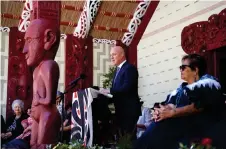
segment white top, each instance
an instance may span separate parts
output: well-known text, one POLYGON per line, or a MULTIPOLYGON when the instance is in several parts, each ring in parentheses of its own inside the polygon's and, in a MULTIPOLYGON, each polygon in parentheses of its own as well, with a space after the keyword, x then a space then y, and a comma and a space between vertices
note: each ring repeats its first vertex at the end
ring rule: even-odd
MULTIPOLYGON (((137 124, 141 124, 145 125, 146 128, 150 125, 151 121, 151 112, 149 108, 145 107, 144 107, 142 111, 142 114, 139 118, 137 122, 137 124)), ((138 138, 146 131, 144 129, 138 128, 137 129, 137 138, 138 138)))
POLYGON ((121 69, 122 65, 127 61, 125 59, 122 63, 117 66, 118 67, 121 69))

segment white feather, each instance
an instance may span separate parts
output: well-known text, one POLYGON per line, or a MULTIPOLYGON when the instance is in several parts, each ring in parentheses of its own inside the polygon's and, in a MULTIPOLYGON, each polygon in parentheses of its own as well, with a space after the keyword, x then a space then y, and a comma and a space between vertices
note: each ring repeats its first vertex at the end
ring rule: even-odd
POLYGON ((170 101, 171 97, 176 95, 178 91, 177 90, 173 90, 175 91, 172 91, 169 97, 168 101, 170 101))
POLYGON ((202 87, 202 86, 211 88, 212 89, 214 87, 218 89, 222 88, 221 87, 221 85, 217 81, 212 79, 206 78, 207 79, 200 80, 196 82, 189 85, 187 85, 187 88, 191 89, 189 90, 194 90, 195 87, 199 87, 198 88, 202 87))

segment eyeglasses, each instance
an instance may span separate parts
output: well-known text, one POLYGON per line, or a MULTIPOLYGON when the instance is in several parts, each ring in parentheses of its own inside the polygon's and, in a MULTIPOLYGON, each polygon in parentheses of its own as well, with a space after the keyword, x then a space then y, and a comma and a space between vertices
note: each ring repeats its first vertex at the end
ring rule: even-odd
POLYGON ((26 44, 27 43, 31 43, 30 42, 35 39, 40 39, 42 37, 38 37, 34 38, 29 37, 25 39, 26 44))
POLYGON ((189 65, 183 65, 179 66, 179 69, 183 71, 187 68, 185 67, 192 67, 189 65))

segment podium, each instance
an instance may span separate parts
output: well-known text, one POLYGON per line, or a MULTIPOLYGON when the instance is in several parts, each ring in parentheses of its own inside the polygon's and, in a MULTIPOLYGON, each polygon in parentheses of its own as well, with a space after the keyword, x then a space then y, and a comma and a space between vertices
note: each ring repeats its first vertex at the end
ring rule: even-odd
POLYGON ((88 89, 81 90, 73 93, 72 102, 72 111, 71 122, 72 120, 71 129, 71 140, 78 140, 82 142, 86 146, 92 146, 93 140, 93 123, 92 112, 92 108, 91 104, 92 104, 94 98, 97 98, 98 95, 101 94, 109 98, 110 98, 114 97, 110 94, 106 94, 102 93, 99 91, 92 88, 86 88, 88 89))

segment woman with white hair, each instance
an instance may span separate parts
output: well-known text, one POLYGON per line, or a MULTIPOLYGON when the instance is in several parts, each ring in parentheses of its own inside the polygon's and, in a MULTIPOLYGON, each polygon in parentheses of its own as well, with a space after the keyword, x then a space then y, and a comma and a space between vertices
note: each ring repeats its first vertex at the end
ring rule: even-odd
POLYGON ((7 119, 6 124, 7 132, 2 134, 1 137, 6 140, 9 141, 15 138, 21 134, 21 132, 22 134, 24 129, 22 125, 21 126, 21 121, 29 117, 24 113, 23 112, 24 106, 24 102, 22 100, 18 99, 17 99, 13 101, 12 105, 12 109, 14 113, 14 115, 7 119))

